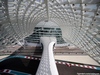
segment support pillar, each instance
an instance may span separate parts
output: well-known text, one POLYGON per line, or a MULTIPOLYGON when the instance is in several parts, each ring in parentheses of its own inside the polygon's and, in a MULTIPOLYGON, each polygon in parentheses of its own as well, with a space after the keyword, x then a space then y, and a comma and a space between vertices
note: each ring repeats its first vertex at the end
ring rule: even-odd
POLYGON ((56 66, 53 52, 53 47, 56 42, 56 38, 52 37, 41 37, 40 40, 43 45, 43 52, 39 66, 37 71, 36 75, 58 75, 58 71, 56 66))

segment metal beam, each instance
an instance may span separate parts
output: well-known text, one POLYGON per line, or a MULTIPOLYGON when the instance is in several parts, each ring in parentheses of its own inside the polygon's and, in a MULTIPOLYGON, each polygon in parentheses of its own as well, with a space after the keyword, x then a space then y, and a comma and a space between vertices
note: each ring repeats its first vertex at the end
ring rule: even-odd
POLYGON ((44 0, 45 5, 46 5, 47 17, 48 21, 50 19, 49 8, 49 0, 44 0))

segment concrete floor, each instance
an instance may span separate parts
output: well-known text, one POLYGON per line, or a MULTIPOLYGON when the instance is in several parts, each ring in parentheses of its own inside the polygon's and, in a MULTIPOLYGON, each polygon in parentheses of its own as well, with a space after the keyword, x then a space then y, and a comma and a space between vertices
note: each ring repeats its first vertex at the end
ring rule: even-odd
MULTIPOLYGON (((55 59, 58 59, 58 60, 65 60, 65 61, 78 62, 78 63, 91 64, 91 65, 97 65, 100 66, 100 64, 98 64, 97 62, 87 55, 81 55, 79 54, 79 55, 76 54, 76 55, 75 54, 73 55, 73 54, 68 54, 66 55, 66 54, 59 54, 59 55, 55 55, 55 59)), ((14 55, 29 55, 30 56, 30 55, 35 55, 34 52, 40 52, 41 50, 40 47, 37 47, 37 48, 36 47, 27 47, 26 49, 20 48, 20 46, 15 46, 15 47, 8 47, 8 49, 7 50, 13 51, 10 54, 13 53, 16 49, 18 53, 14 55), (30 52, 30 53, 27 52, 30 52), (32 53, 30 54, 30 53, 32 53), (34 50, 35 50, 35 51, 34 50)), ((78 49, 68 49, 67 47, 56 47, 56 50, 54 50, 55 52, 82 52, 81 50, 78 49)), ((0 56, 0 59, 5 58, 5 57, 8 57, 9 55, 3 55, 3 56, 0 56)), ((2 54, 2 51, 1 51, 2 54)), ((5 50, 6 51, 6 50, 5 50)), ((5 52, 6 53, 6 52, 5 52)))
POLYGON ((100 66, 100 64, 97 63, 97 62, 87 55, 55 55, 55 59, 68 61, 81 63, 94 65, 100 66))
POLYGON ((1 59, 8 57, 10 55, 3 55, 5 56, 0 56, 0 60, 1 59))

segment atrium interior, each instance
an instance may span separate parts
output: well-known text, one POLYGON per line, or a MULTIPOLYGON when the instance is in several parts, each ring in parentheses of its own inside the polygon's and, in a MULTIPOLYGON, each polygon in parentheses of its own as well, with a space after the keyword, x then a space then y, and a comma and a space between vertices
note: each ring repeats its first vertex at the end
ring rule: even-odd
MULTIPOLYGON (((43 71, 41 74, 37 74, 37 72, 42 72, 37 69, 39 68, 43 58, 44 54, 44 45, 41 44, 41 42, 40 38, 43 37, 54 37, 56 38, 55 46, 54 44, 53 49, 53 53, 55 61, 55 62, 59 75, 81 75, 81 73, 93 73, 100 74, 100 0, 0 0, 0 75, 49 75, 55 75, 51 73, 51 70, 49 74, 43 71)), ((48 61, 51 61, 49 60, 49 56, 48 55, 48 61)), ((46 53, 49 55, 51 54, 46 53)), ((45 41, 48 42, 48 41, 49 40, 45 41)), ((52 67, 49 65, 48 65, 48 66, 52 67)))

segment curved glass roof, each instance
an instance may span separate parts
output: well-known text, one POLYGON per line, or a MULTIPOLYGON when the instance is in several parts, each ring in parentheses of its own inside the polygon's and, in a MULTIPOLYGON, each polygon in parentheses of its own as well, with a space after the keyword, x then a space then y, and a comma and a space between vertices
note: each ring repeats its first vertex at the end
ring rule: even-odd
POLYGON ((47 21, 51 21, 55 23, 61 28, 62 32, 62 37, 67 40, 68 40, 72 43, 78 47, 82 49, 86 52, 94 59, 98 62, 100 63, 100 0, 0 0, 0 49, 1 49, 9 45, 15 44, 15 43, 24 38, 28 36, 33 33, 33 30, 34 28, 39 22, 47 20, 47 21))

